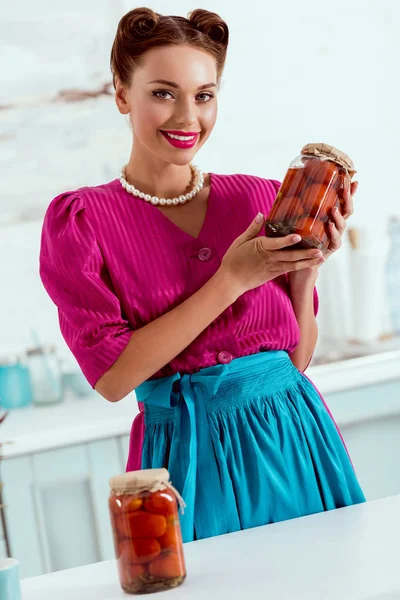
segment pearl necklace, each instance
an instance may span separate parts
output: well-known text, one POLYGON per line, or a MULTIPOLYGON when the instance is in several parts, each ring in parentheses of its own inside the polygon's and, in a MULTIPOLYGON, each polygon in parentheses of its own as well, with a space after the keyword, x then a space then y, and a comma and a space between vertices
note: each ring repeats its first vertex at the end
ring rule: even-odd
POLYGON ((134 196, 138 197, 154 205, 162 205, 160 206, 169 205, 178 205, 183 204, 190 200, 201 191, 204 185, 204 174, 197 165, 189 164, 190 168, 195 176, 195 185, 192 190, 188 193, 172 199, 159 198, 156 196, 152 196, 149 194, 145 194, 136 188, 126 180, 126 164, 122 167, 119 179, 123 188, 134 196))

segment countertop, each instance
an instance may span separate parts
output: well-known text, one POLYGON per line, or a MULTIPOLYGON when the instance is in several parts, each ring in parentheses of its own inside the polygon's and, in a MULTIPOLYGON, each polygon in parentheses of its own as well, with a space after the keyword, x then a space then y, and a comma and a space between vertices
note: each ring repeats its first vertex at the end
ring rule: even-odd
MULTIPOLYGON (((70 396, 63 402, 57 405, 37 407, 33 406, 10 411, 0 429, 0 442, 4 444, 2 450, 4 457, 8 458, 101 439, 129 434, 132 422, 138 410, 134 391, 118 403, 110 403, 94 392, 90 396, 77 398, 70 396)), ((305 372, 323 395, 358 388, 365 385, 371 385, 396 379, 400 380, 400 349, 387 352, 311 367, 305 372)), ((400 412, 400 394, 393 405, 393 400, 383 395, 378 404, 375 399, 352 412, 349 406, 330 406, 334 415, 338 412, 342 416, 337 421, 339 426, 347 424, 350 420, 359 418, 361 411, 366 418, 375 416, 378 410, 379 415, 389 415, 400 412)), ((345 397, 344 402, 349 402, 345 397)))
MULTIPOLYGON (((184 545, 188 574, 185 583, 178 589, 151 595, 169 599, 212 600, 259 600, 387 600, 400 598, 399 542, 400 537, 400 495, 368 503, 274 524, 228 535, 203 540, 184 545)), ((115 561, 108 561, 21 581, 24 600, 119 600, 127 597, 120 588, 117 578, 115 561)))

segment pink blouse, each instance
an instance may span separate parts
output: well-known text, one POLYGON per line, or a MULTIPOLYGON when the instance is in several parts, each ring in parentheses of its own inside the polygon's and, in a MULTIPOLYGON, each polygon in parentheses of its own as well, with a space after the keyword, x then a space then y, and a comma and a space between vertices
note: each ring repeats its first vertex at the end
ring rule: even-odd
MULTIPOLYGON (((211 173, 211 186, 206 217, 198 238, 192 237, 174 224, 156 207, 126 192, 117 179, 103 185, 83 188, 61 194, 52 201, 46 213, 42 233, 40 260, 40 274, 46 290, 58 308, 61 333, 92 387, 117 359, 127 344, 133 332, 180 304, 198 290, 218 269, 225 253, 235 238, 244 232, 258 211, 268 214, 279 189, 279 182, 243 174, 227 175, 211 173)), ((282 276, 242 295, 216 319, 182 352, 152 377, 156 378, 178 373, 192 373, 203 368, 264 350, 294 350, 299 340, 299 329, 290 299, 286 276, 282 276)), ((313 308, 318 311, 318 299, 315 291, 313 308)))

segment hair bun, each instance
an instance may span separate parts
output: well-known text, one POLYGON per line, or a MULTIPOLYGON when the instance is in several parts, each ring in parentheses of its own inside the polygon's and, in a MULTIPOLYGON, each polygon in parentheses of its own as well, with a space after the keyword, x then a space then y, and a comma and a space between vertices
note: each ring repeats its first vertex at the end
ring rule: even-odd
POLYGON ((188 19, 192 26, 196 29, 210 37, 214 41, 225 46, 228 46, 229 32, 228 27, 218 14, 202 9, 197 9, 189 14, 188 19))
POLYGON ((158 25, 160 19, 159 15, 149 8, 141 7, 143 8, 137 8, 127 13, 121 20, 119 25, 120 29, 120 35, 125 38, 130 38, 145 37, 150 35, 158 25))

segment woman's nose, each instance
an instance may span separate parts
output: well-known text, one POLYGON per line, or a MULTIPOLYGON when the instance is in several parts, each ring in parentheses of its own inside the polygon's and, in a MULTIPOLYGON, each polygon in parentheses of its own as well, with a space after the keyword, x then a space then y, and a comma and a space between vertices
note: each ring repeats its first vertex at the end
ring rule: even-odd
POLYGON ((180 100, 176 105, 175 116, 175 120, 178 126, 186 127, 193 126, 197 121, 196 107, 192 100, 180 100))

